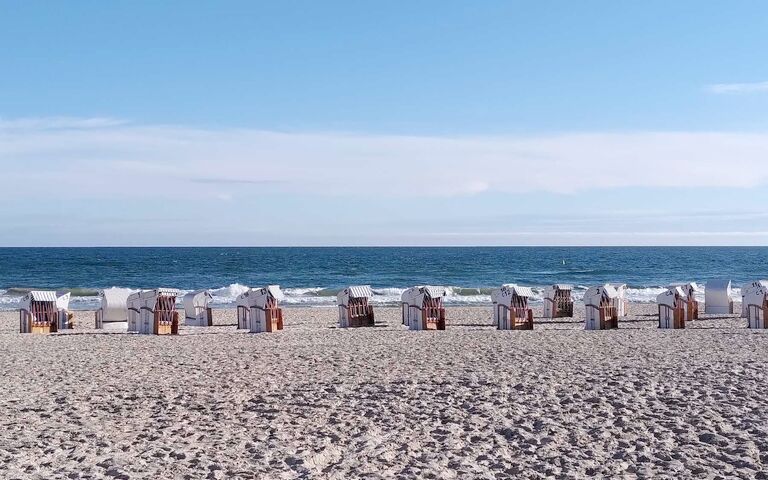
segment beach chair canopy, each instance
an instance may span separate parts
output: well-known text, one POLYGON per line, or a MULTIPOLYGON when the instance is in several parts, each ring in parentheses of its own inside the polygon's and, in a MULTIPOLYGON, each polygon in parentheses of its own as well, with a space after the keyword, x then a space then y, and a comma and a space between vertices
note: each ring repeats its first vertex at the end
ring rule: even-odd
POLYGON ((514 284, 503 284, 499 289, 494 289, 491 293, 491 298, 493 303, 506 306, 511 307, 515 298, 526 300, 534 296, 534 293, 530 287, 525 287, 514 284))
POLYGON ((153 289, 141 290, 130 295, 128 297, 127 301, 129 308, 137 303, 141 303, 153 309, 154 305, 146 305, 147 303, 157 299, 159 297, 177 297, 181 295, 181 291, 176 289, 168 288, 157 288, 153 289))
POLYGON ((572 285, 564 284, 554 284, 545 288, 545 297, 552 298, 556 292, 568 292, 572 291, 573 287, 572 285))
POLYGON ((741 287, 741 292, 742 298, 746 297, 750 291, 762 287, 768 287, 768 280, 760 280, 756 281, 750 282, 741 287))
POLYGON ((369 299, 374 295, 370 287, 371 286, 350 286, 340 291, 337 295, 337 304, 341 306, 348 306, 350 299, 358 299, 365 298, 369 299))
POLYGON ((665 305, 673 308, 676 306, 676 302, 681 299, 687 299, 687 295, 683 288, 679 286, 669 286, 667 290, 661 293, 657 297, 657 303, 660 305, 665 305))
POLYGON ((284 294, 278 285, 270 285, 260 288, 253 288, 245 292, 238 297, 237 302, 237 306, 264 308, 271 299, 279 302, 284 300, 284 294))
POLYGON ((250 294, 251 288, 247 288, 249 289, 237 296, 235 302, 237 307, 247 307, 248 305, 248 301, 250 294))
POLYGON ((441 286, 414 286, 404 291, 401 296, 401 301, 410 305, 421 305, 425 299, 435 299, 444 297, 446 294, 446 288, 441 286))
POLYGON ((668 289, 669 288, 679 287, 683 292, 686 299, 690 297, 691 299, 695 300, 695 293, 700 293, 704 290, 695 282, 689 282, 687 283, 677 283, 669 285, 668 289))
POLYGON ((763 300, 768 297, 768 284, 763 284, 762 282, 757 285, 750 288, 744 297, 744 303, 748 305, 757 305, 759 306, 763 304, 763 300))
POLYGON ((605 285, 591 287, 585 292, 583 300, 585 305, 591 305, 600 306, 603 299, 611 300, 620 298, 619 293, 616 288, 609 284, 603 284, 605 285))
POLYGON ((58 297, 55 291, 50 291, 34 290, 36 291, 31 291, 24 295, 20 301, 20 305, 22 309, 29 310, 32 303, 35 302, 49 302, 55 304, 57 304, 58 297))

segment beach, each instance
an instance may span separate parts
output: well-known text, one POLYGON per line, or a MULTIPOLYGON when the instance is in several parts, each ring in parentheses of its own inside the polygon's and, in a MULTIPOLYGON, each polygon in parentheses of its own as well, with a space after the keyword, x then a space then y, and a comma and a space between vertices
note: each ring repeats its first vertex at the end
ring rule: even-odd
POLYGON ((497 331, 491 324, 490 307, 449 307, 447 331, 413 332, 401 326, 398 308, 377 308, 377 328, 338 329, 335 308, 285 308, 285 331, 256 335, 235 330, 233 310, 214 310, 215 327, 182 327, 179 336, 134 335, 93 330, 93 312, 76 312, 77 327, 71 332, 47 336, 18 334, 17 312, 0 312, 0 346, 4 388, 0 400, 0 478, 406 478, 587 478, 597 476, 692 478, 765 478, 762 464, 768 460, 768 411, 762 406, 767 393, 768 335, 745 328, 745 320, 734 316, 704 317, 677 331, 656 330, 655 304, 633 304, 617 331, 583 331, 583 305, 572 319, 536 320, 535 331, 497 331))

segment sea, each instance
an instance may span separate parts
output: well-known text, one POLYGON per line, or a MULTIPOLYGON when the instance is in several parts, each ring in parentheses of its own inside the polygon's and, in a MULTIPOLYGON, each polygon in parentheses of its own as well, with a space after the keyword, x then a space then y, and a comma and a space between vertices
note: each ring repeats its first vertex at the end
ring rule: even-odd
POLYGON ((460 305, 489 305, 491 290, 501 284, 512 283, 532 287, 537 296, 532 301, 540 301, 545 286, 557 283, 572 284, 577 300, 589 286, 607 283, 626 283, 629 301, 651 303, 667 284, 694 281, 704 285, 710 279, 731 279, 734 285, 733 296, 740 299, 740 286, 747 282, 768 277, 768 247, 262 247, 127 247, 123 248, 0 248, 0 310, 17 309, 20 298, 32 288, 72 292, 71 309, 93 309, 98 307, 98 290, 114 286, 136 289, 173 286, 185 292, 208 288, 213 296, 213 308, 229 307, 247 288, 273 284, 280 285, 286 296, 283 305, 306 306, 334 306, 338 291, 347 285, 370 285, 374 293, 373 303, 396 304, 403 290, 414 285, 441 285, 449 288, 446 303, 460 305))

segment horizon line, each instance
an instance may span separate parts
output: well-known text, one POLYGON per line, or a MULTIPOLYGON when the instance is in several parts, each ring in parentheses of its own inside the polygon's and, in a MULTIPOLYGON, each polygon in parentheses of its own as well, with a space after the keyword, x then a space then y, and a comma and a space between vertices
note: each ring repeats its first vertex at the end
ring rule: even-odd
POLYGON ((36 248, 41 249, 69 248, 73 249, 80 248, 176 248, 295 248, 768 248, 768 244, 762 245, 679 245, 672 244, 660 245, 560 245, 547 244, 543 245, 42 245, 32 246, 10 245, 0 245, 0 249, 36 248))

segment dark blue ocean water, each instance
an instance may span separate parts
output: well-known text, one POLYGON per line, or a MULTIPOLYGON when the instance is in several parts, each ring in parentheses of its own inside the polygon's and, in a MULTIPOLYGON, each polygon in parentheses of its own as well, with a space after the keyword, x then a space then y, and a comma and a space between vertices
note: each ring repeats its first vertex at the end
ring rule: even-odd
POLYGON ((348 284, 371 284, 384 299, 396 299, 398 290, 416 284, 451 285, 457 301, 484 302, 489 288, 504 283, 515 283, 537 287, 557 282, 585 286, 607 282, 627 282, 637 299, 652 298, 655 288, 674 282, 729 278, 738 286, 749 280, 768 277, 768 247, 496 247, 352 248, 348 247, 308 248, 4 248, 0 249, 0 289, 5 290, 6 303, 29 288, 69 290, 78 297, 93 295, 97 289, 112 286, 139 288, 166 286, 188 290, 202 288, 214 288, 220 304, 227 304, 246 286, 280 284, 295 303, 328 303, 338 289, 348 284))

